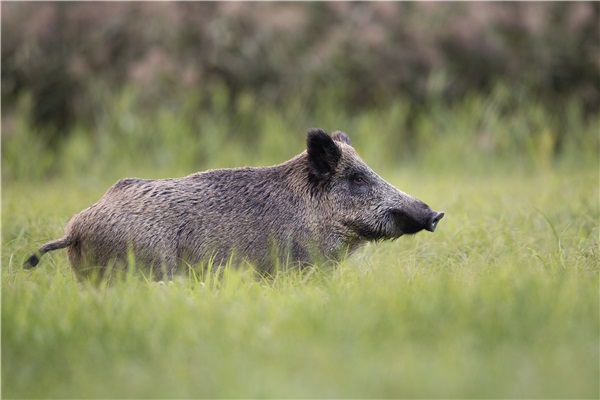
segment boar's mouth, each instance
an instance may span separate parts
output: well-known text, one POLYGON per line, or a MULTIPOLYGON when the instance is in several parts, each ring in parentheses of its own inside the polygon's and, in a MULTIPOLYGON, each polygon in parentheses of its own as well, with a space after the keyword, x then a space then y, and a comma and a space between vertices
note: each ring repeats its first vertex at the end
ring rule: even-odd
POLYGON ((388 213, 379 223, 369 224, 362 221, 346 221, 344 225, 348 228, 362 240, 369 241, 380 241, 397 239, 407 232, 402 231, 399 226, 393 213, 388 213))
POLYGON ((390 234, 381 229, 371 227, 367 224, 360 222, 354 222, 346 224, 361 240, 372 241, 378 241, 401 237, 402 233, 394 235, 390 235, 390 234))

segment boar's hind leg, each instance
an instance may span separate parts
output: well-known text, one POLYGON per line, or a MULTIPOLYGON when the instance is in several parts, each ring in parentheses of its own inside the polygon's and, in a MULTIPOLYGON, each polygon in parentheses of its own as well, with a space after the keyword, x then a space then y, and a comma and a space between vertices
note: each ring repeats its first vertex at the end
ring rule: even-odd
POLYGON ((86 243, 80 240, 75 240, 72 245, 67 250, 67 255, 73 271, 80 282, 91 280, 99 282, 105 277, 107 270, 115 264, 106 260, 101 260, 95 251, 93 246, 86 246, 86 243))

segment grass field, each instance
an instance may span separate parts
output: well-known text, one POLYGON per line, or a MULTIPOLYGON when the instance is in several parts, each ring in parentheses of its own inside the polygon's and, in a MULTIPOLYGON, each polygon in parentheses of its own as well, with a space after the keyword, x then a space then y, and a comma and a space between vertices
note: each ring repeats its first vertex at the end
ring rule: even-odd
MULTIPOLYGON (((117 177, 129 174, 121 169, 105 174, 71 172, 63 177, 23 179, 26 173, 6 172, 2 190, 2 397, 7 398, 257 398, 399 398, 408 397, 487 398, 599 398, 599 181, 597 155, 593 148, 580 159, 573 153, 569 162, 545 163, 544 153, 531 152, 531 168, 511 167, 518 159, 488 165, 484 158, 473 161, 460 154, 441 160, 452 138, 432 149, 428 156, 401 164, 385 166, 376 156, 377 144, 358 138, 355 145, 365 160, 392 184, 447 213, 434 234, 422 233, 393 242, 368 245, 336 267, 281 272, 274 277, 261 279, 250 271, 230 267, 220 278, 210 273, 179 277, 168 283, 148 282, 139 273, 100 287, 78 283, 69 268, 64 250, 46 255, 36 270, 23 271, 21 262, 43 242, 60 236, 70 216, 97 200, 117 177)), ((302 149, 298 147, 289 154, 262 158, 268 164, 282 161, 302 149)), ((146 168, 131 175, 155 178, 157 171, 146 168)), ((25 168, 25 161, 7 166, 25 168)), ((78 146, 78 138, 68 146, 78 146)))
POLYGON ((134 276, 108 287, 94 288, 76 283, 62 251, 45 257, 39 269, 25 272, 20 266, 24 257, 42 241, 59 236, 70 215, 102 194, 101 188, 81 194, 77 188, 58 182, 36 185, 16 184, 3 189, 2 373, 3 397, 105 397, 488 397, 598 397, 598 232, 597 173, 593 170, 518 178, 506 176, 483 180, 445 176, 423 179, 399 175, 393 181, 444 209, 448 213, 435 234, 424 233, 392 243, 369 246, 335 269, 281 273, 274 281, 262 282, 246 271, 231 270, 218 282, 213 276, 180 278, 163 286, 134 276))

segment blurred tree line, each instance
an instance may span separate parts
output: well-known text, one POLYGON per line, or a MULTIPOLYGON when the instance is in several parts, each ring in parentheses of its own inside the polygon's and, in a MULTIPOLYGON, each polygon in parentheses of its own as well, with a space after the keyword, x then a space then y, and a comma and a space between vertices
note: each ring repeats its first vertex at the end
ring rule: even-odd
POLYGON ((256 104, 274 104, 297 98, 310 108, 320 96, 328 96, 333 103, 350 112, 381 107, 395 99, 404 98, 417 113, 426 109, 430 99, 451 103, 471 92, 489 92, 499 80, 516 91, 532 93, 560 113, 561 102, 568 97, 580 97, 586 113, 597 114, 600 103, 600 2, 309 2, 259 3, 235 2, 2 2, 2 135, 16 133, 9 120, 24 95, 30 96, 30 121, 53 140, 69 130, 73 124, 93 125, 97 114, 99 95, 117 92, 130 85, 142 88, 140 100, 149 111, 166 106, 179 95, 195 94, 198 107, 211 107, 211 92, 224 92, 225 102, 234 112, 244 93, 251 93, 256 104))

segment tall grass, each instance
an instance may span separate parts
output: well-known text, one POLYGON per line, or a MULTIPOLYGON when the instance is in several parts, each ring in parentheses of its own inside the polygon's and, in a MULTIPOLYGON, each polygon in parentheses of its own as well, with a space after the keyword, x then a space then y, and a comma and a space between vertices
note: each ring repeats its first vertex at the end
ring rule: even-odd
POLYGON ((349 116, 334 107, 309 112, 298 104, 253 112, 250 96, 246 104, 252 135, 236 137, 240 119, 228 120, 226 112, 209 115, 201 110, 180 113, 166 109, 151 115, 141 115, 135 105, 135 94, 123 93, 99 118, 95 132, 73 131, 59 152, 48 154, 25 123, 18 137, 3 138, 2 245, 2 391, 5 398, 143 398, 258 397, 293 398, 508 397, 597 398, 599 394, 599 298, 598 293, 599 229, 597 120, 583 121, 576 100, 566 106, 570 141, 548 146, 558 125, 535 101, 523 102, 521 111, 499 108, 501 93, 487 98, 472 98, 457 106, 432 105, 430 115, 413 121, 411 152, 402 148, 404 123, 409 117, 401 101, 380 111, 349 116), (115 179, 126 176, 156 177, 178 175, 209 167, 272 164, 286 160, 303 149, 304 129, 311 126, 346 130, 366 162, 391 183, 447 213, 434 234, 423 233, 393 242, 368 245, 339 265, 281 272, 273 277, 261 277, 250 270, 231 265, 221 275, 209 272, 185 275, 165 283, 148 281, 138 273, 99 287, 75 281, 63 250, 46 255, 36 270, 23 271, 21 262, 44 241, 60 236, 69 217, 98 199, 115 179))
POLYGON ((33 99, 24 96, 14 122, 16 135, 2 138, 3 180, 45 179, 50 175, 72 180, 82 176, 100 176, 110 180, 142 172, 154 177, 180 175, 194 170, 282 162, 303 149, 306 129, 318 126, 329 131, 339 129, 350 133, 353 143, 376 170, 416 165, 421 170, 493 173, 503 171, 549 170, 557 163, 570 163, 577 167, 597 163, 600 144, 598 115, 585 116, 582 102, 577 98, 564 99, 564 113, 557 115, 549 110, 542 101, 529 94, 514 95, 506 85, 498 84, 488 96, 473 94, 451 104, 436 100, 434 94, 419 108, 400 98, 383 109, 351 113, 340 108, 326 90, 316 99, 294 99, 267 107, 247 92, 235 103, 229 103, 226 89, 211 92, 208 103, 201 101, 202 93, 195 89, 167 101, 162 109, 146 109, 143 88, 129 87, 115 95, 98 91, 94 129, 75 127, 72 131, 63 133, 61 146, 48 150, 44 137, 30 124, 27 115, 33 99))

